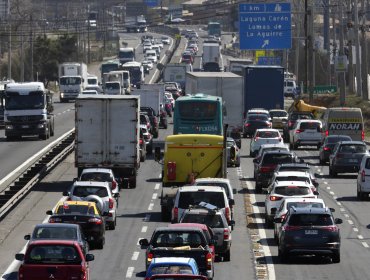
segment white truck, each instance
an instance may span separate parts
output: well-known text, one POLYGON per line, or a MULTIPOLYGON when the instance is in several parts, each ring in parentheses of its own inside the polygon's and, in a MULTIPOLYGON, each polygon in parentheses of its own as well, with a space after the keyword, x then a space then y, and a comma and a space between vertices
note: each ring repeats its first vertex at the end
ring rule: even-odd
POLYGON ((243 125, 244 104, 243 83, 243 78, 240 76, 230 72, 188 72, 186 75, 186 93, 189 94, 202 93, 214 96, 220 96, 224 102, 226 113, 224 116, 224 123, 229 125, 229 128, 242 129, 243 125))
POLYGON ((159 90, 154 88, 147 88, 145 89, 141 88, 139 89, 135 89, 133 92, 134 95, 140 96, 140 106, 143 107, 150 107, 155 110, 155 115, 158 116, 160 111, 161 94, 159 90))
MULTIPOLYGON (((163 83, 159 83, 155 84, 142 84, 140 88, 140 89, 147 90, 154 92, 154 95, 159 96, 159 104, 157 108, 157 97, 153 98, 153 100, 155 100, 151 105, 155 106, 154 107, 150 106, 150 103, 149 100, 145 101, 141 100, 141 105, 142 107, 147 106, 151 107, 155 110, 157 115, 160 115, 160 109, 161 105, 164 106, 164 97, 165 87, 163 83), (148 105, 143 105, 143 102, 147 102, 148 105)), ((136 92, 134 92, 132 93, 136 95, 136 92)))
POLYGON ((142 15, 138 15, 140 16, 126 16, 125 21, 125 26, 128 33, 132 32, 136 33, 143 32, 147 32, 147 23, 145 17, 142 15))
POLYGON ((116 71, 112 71, 103 74, 103 79, 104 83, 103 86, 104 90, 106 90, 106 83, 114 81, 118 81, 120 84, 121 89, 121 93, 116 93, 119 94, 130 94, 131 90, 130 73, 129 71, 123 70, 118 70, 116 71))
POLYGON ((249 65, 253 64, 253 59, 249 58, 235 58, 231 57, 227 59, 227 69, 228 71, 242 76, 243 68, 243 66, 249 65))
POLYGON ((163 72, 163 82, 176 82, 180 84, 183 89, 185 88, 186 74, 186 72, 191 72, 192 70, 192 66, 191 64, 181 63, 172 63, 166 65, 163 72))
POLYGON ((206 71, 220 71, 221 65, 222 64, 220 45, 217 43, 204 43, 203 45, 202 62, 202 66, 205 72, 206 71))
POLYGON ((76 108, 75 121, 76 132, 75 166, 77 167, 79 176, 84 168, 97 167, 111 168, 117 177, 122 178, 128 187, 135 188, 136 184, 137 173, 140 165, 139 142, 139 134, 140 130, 139 117, 140 100, 138 96, 116 95, 86 95, 77 97, 75 108, 76 108))
POLYGON ((82 93, 82 92, 88 85, 88 81, 87 64, 83 63, 66 62, 59 65, 58 69, 59 79, 60 102, 64 102, 76 99, 78 95, 82 93))

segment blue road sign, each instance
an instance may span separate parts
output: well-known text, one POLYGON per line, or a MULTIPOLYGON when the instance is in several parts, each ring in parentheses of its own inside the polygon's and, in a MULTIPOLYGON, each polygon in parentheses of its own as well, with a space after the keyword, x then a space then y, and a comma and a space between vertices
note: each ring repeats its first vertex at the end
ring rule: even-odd
POLYGON ((281 57, 258 57, 258 61, 257 64, 260 65, 280 65, 281 67, 281 57))
POLYGON ((155 7, 159 5, 159 0, 145 0, 146 5, 149 7, 155 7))
POLYGON ((267 4, 239 4, 239 21, 240 49, 249 50, 264 50, 287 49, 291 48, 291 3, 269 3, 267 4))

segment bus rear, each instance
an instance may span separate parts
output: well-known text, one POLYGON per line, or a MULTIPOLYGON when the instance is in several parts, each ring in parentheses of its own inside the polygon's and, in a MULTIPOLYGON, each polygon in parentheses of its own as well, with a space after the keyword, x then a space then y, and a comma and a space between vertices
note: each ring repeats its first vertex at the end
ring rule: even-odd
POLYGON ((222 98, 203 94, 196 94, 194 95, 181 97, 176 100, 174 112, 173 127, 174 127, 173 134, 204 134, 223 135, 223 113, 222 98))

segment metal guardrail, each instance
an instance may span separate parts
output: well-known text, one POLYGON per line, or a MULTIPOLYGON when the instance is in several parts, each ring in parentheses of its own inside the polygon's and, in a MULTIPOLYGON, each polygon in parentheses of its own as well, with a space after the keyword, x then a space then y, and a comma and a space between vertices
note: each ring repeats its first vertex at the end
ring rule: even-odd
POLYGON ((15 174, 8 186, 0 193, 0 220, 2 220, 6 215, 19 201, 25 197, 32 188, 34 186, 39 182, 60 162, 69 154, 74 150, 74 140, 75 134, 73 129, 58 141, 57 141, 43 153, 36 161, 31 163, 24 171, 15 174))

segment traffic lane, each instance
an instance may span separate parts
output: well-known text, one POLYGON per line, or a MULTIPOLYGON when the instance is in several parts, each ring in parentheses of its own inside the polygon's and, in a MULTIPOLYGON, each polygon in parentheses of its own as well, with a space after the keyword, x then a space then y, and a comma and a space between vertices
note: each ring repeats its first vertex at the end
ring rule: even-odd
MULTIPOLYGON (((366 261, 359 261, 356 256, 361 256, 367 259, 369 254, 369 250, 363 246, 357 237, 350 224, 345 221, 345 216, 341 213, 339 205, 333 200, 331 195, 323 191, 320 195, 324 200, 328 206, 337 209, 333 216, 344 219, 344 223, 338 227, 340 227, 342 237, 341 252, 342 260, 340 264, 331 264, 330 259, 299 257, 291 258, 289 264, 281 264, 277 257, 277 246, 273 238, 273 229, 266 229, 264 224, 258 225, 266 231, 266 240, 261 240, 261 243, 267 244, 270 250, 272 256, 270 259, 274 265, 274 270, 276 279, 312 279, 312 274, 317 277, 313 279, 324 279, 326 277, 333 280, 335 276, 340 279, 356 279, 369 272, 363 263, 366 261), (364 265, 362 270, 357 268, 364 265)), ((253 169, 252 160, 244 150, 243 152, 242 167, 242 171, 246 176, 245 180, 249 184, 251 189, 254 190, 253 169)), ((265 195, 256 195, 256 205, 262 215, 265 213, 264 206, 265 195)), ((304 151, 297 151, 297 154, 303 156, 308 153, 304 151)), ((249 148, 249 140, 243 140, 249 148)), ((319 186, 321 188, 324 183, 319 186)), ((312 159, 307 160, 311 161, 312 159)))

